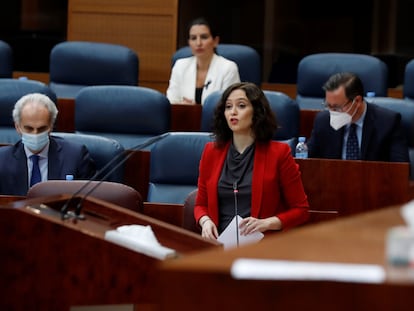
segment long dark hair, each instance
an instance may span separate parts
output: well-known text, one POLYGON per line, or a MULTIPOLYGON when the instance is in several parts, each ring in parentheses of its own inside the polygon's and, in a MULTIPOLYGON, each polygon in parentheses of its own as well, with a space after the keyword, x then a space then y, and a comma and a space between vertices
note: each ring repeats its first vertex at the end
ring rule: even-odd
POLYGON ((197 25, 204 25, 208 28, 209 28, 211 34, 213 38, 215 38, 219 35, 214 25, 208 21, 203 17, 199 17, 194 19, 188 24, 187 31, 187 35, 188 37, 192 26, 197 25))
POLYGON ((217 146, 222 146, 232 139, 233 132, 228 125, 224 113, 227 99, 233 91, 239 89, 244 91, 253 108, 253 113, 252 128, 256 142, 266 142, 272 139, 278 126, 276 118, 264 93, 256 84, 248 82, 242 82, 240 83, 236 83, 230 86, 223 92, 222 96, 215 109, 213 127, 213 132, 217 146))

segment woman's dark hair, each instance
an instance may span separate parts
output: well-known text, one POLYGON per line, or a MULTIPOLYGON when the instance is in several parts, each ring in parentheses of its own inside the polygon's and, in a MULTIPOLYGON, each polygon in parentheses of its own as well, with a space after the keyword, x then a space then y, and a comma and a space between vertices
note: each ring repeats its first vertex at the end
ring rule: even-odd
POLYGON ((323 91, 333 91, 337 89, 342 86, 344 87, 345 95, 349 100, 353 100, 357 95, 364 96, 364 89, 363 84, 359 77, 355 74, 350 72, 341 72, 333 75, 329 78, 323 86, 323 91))
POLYGON ((219 147, 222 146, 227 142, 232 139, 233 132, 228 125, 224 113, 227 99, 232 92, 239 89, 244 91, 253 108, 253 113, 252 128, 256 142, 266 142, 272 139, 278 126, 276 118, 264 93, 256 84, 248 82, 242 82, 240 83, 236 83, 230 86, 223 92, 222 96, 215 109, 213 125, 213 132, 216 143, 219 147))
POLYGON ((218 35, 217 29, 215 28, 213 24, 208 21, 203 17, 199 17, 197 18, 192 20, 188 25, 187 32, 188 37, 192 26, 197 25, 204 25, 208 28, 209 28, 211 34, 213 38, 216 38, 218 35))

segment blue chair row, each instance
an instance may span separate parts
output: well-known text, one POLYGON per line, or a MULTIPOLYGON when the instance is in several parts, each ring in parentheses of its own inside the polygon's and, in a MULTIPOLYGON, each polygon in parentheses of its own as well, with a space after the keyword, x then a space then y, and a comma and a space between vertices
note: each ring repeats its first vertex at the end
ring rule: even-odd
POLYGON ((130 48, 122 45, 96 42, 78 41, 66 41, 57 44, 52 49, 50 55, 50 80, 49 84, 52 90, 57 94, 58 98, 75 98, 79 91, 85 86, 98 85, 126 85, 137 86, 139 78, 139 61, 138 54, 130 48))
POLYGON ((320 53, 307 56, 300 61, 298 66, 297 83, 297 92, 296 101, 298 102, 300 109, 322 109, 322 102, 325 96, 324 90, 322 89, 323 85, 328 79, 333 74, 344 71, 353 72, 359 76, 362 81, 366 91, 374 92, 378 96, 387 96, 387 89, 388 69, 385 63, 378 58, 369 55, 348 53, 320 53))
POLYGON ((0 40, 0 78, 12 78, 13 70, 13 55, 12 50, 10 46, 7 42, 0 40))

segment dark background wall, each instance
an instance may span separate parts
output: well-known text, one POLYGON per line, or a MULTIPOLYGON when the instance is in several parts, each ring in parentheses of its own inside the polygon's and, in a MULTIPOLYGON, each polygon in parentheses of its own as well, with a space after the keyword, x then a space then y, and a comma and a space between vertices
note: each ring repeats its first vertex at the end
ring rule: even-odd
MULTIPOLYGON (((329 2, 318 0, 254 0, 180 0, 179 5, 178 36, 177 47, 187 45, 187 26, 190 20, 202 15, 218 26, 222 43, 239 43, 249 45, 257 50, 263 58, 263 81, 283 83, 295 83, 297 65, 300 59, 309 54, 320 52, 348 52, 370 54, 380 57, 388 64, 390 73, 389 86, 394 87, 402 83, 403 72, 406 62, 414 57, 414 38, 410 31, 411 13, 414 8, 414 0, 349 0, 345 2, 329 2)), ((47 72, 50 49, 57 43, 66 39, 67 9, 68 0, 1 0, 0 5, 0 38, 12 45, 15 59, 15 71, 28 71, 47 72)))

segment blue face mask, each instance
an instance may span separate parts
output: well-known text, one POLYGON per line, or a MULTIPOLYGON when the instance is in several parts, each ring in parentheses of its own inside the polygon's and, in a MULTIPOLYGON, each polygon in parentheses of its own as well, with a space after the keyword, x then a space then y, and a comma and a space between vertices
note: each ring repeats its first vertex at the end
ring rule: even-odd
POLYGON ((38 134, 34 134, 22 133, 22 142, 26 147, 32 151, 39 151, 43 149, 47 144, 49 141, 49 135, 48 131, 43 132, 38 134))

